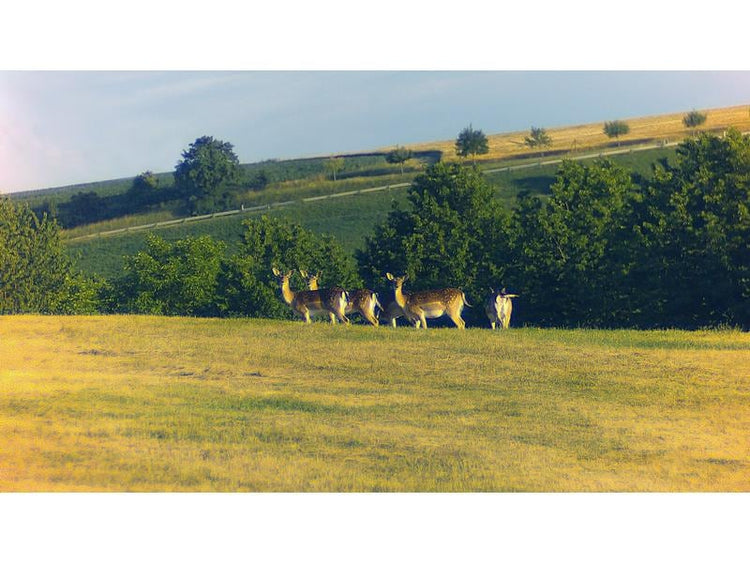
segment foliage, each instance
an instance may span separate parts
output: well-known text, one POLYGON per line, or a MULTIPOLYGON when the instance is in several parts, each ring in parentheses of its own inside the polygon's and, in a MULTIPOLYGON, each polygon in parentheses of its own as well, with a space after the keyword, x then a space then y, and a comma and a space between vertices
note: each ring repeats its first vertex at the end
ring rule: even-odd
POLYGON ((707 118, 706 114, 694 110, 686 114, 683 118, 683 123, 686 128, 694 129, 705 123, 707 118))
POLYGON ((630 130, 629 126, 626 122, 618 120, 613 121, 605 122, 603 130, 606 135, 610 138, 614 138, 618 139, 618 146, 619 144, 619 137, 628 134, 630 130))
POLYGON ((678 147, 676 166, 666 164, 657 168, 653 182, 647 188, 638 228, 644 252, 641 268, 650 274, 649 294, 650 304, 644 314, 651 323, 659 323, 665 320, 689 327, 723 324, 750 326, 750 139, 731 129, 724 139, 706 134, 686 141, 678 147))
MULTIPOLYGON (((321 273, 320 287, 341 286, 349 289, 361 287, 361 282, 354 262, 333 237, 315 234, 295 224, 263 215, 259 220, 248 220, 243 223, 242 245, 237 255, 228 260, 222 275, 221 308, 226 314, 276 318, 291 318, 288 306, 282 301, 277 281, 271 272, 274 267, 283 270, 301 269, 321 273)), ((298 289, 306 289, 300 279, 298 289)))
POLYGON ((510 245, 507 283, 523 295, 523 318, 536 324, 613 326, 623 323, 629 313, 627 274, 633 260, 630 254, 630 241, 626 223, 631 204, 636 195, 628 171, 604 160, 589 166, 570 161, 563 162, 552 188, 552 194, 546 204, 536 197, 524 197, 514 213, 509 233, 510 245))
POLYGON ((341 158, 329 158, 325 163, 325 167, 327 171, 331 174, 333 181, 336 181, 336 174, 344 168, 344 160, 341 158))
POLYGON ((471 155, 473 159, 476 155, 487 154, 489 151, 488 141, 486 135, 480 130, 474 130, 471 124, 459 133, 455 145, 457 155, 463 158, 471 155))
POLYGON ((233 144, 217 140, 210 136, 204 136, 195 140, 182 155, 182 160, 178 162, 174 172, 175 186, 187 203, 189 211, 193 213, 213 210, 222 200, 228 197, 228 187, 232 184, 238 182, 240 177, 240 170, 238 158, 233 151, 233 144))
POLYGON ((68 202, 60 205, 58 211, 63 221, 66 228, 71 228, 83 224, 100 221, 105 217, 105 213, 106 205, 103 199, 96 193, 92 191, 75 193, 68 202))
POLYGON ((218 280, 225 245, 206 236, 194 238, 190 237, 170 243, 155 235, 149 235, 146 242, 146 249, 126 259, 124 276, 116 282, 116 311, 147 314, 205 316, 218 314, 217 301, 218 280))
POLYGON ((97 307, 97 287, 95 283, 85 279, 73 269, 71 261, 65 253, 59 235, 59 226, 55 220, 45 215, 40 219, 25 205, 15 205, 9 199, 0 197, 0 313, 93 313, 97 307))
POLYGON ((270 181, 268 175, 265 170, 261 169, 254 174, 245 184, 245 187, 251 190, 255 191, 259 191, 265 189, 268 185, 270 181))
POLYGON ((413 158, 413 153, 411 150, 401 146, 397 146, 397 147, 386 154, 385 158, 388 163, 393 164, 399 164, 400 166, 401 174, 403 175, 404 170, 403 166, 405 162, 413 158))
POLYGON ((159 182, 159 178, 152 171, 146 171, 134 178, 131 188, 128 191, 128 195, 136 206, 141 206, 147 204, 154 203, 158 197, 158 191, 160 187, 159 182))
POLYGON ((731 130, 724 139, 708 135, 684 142, 677 150, 677 165, 664 164, 656 168, 652 179, 642 179, 642 184, 633 183, 627 171, 605 160, 590 166, 569 162, 562 165, 547 203, 536 197, 520 199, 508 233, 510 243, 508 281, 522 297, 517 302, 521 319, 535 324, 577 326, 699 327, 725 325, 750 326, 750 140, 731 130))
MULTIPOLYGON (((542 149, 552 144, 552 140, 551 138, 544 128, 531 127, 530 133, 531 134, 524 139, 525 144, 531 148, 541 147, 542 149)), ((544 154, 542 150, 542 155, 544 154)))
POLYGON ((386 272, 409 274, 409 287, 416 289, 444 287, 459 287, 479 299, 485 286, 499 273, 491 260, 496 251, 491 247, 496 244, 495 234, 502 231, 503 213, 491 189, 477 168, 466 168, 456 164, 438 163, 428 168, 425 173, 416 177, 408 192, 409 210, 394 208, 383 223, 377 226, 373 235, 366 238, 364 251, 356 252, 362 274, 369 288, 383 286, 386 272))

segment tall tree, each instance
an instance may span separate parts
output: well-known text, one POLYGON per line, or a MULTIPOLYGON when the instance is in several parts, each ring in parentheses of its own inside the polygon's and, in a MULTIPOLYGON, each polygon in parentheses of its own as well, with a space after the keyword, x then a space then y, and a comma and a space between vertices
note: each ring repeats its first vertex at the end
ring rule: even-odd
POLYGON ((524 143, 531 148, 535 148, 539 147, 542 148, 541 155, 544 156, 544 148, 549 146, 552 144, 552 140, 544 128, 531 127, 530 134, 529 136, 525 137, 524 143))
POLYGON ((620 147, 619 137, 629 134, 630 128, 626 122, 618 120, 613 121, 605 122, 603 130, 608 137, 617 139, 618 145, 620 147))
POLYGON ((615 326, 627 319, 629 313, 631 289, 627 282, 627 275, 632 264, 630 232, 624 227, 628 222, 635 192, 629 172, 604 159, 590 166, 564 160, 551 187, 552 194, 546 202, 536 197, 523 197, 513 215, 511 252, 509 256, 508 282, 518 288, 523 297, 525 318, 541 324, 615 326))
POLYGON ((489 151, 488 141, 486 135, 480 130, 474 130, 471 124, 459 133, 455 145, 457 155, 463 158, 471 155, 473 161, 477 155, 487 154, 489 151))
POLYGON ((186 200, 190 212, 207 211, 212 210, 220 199, 226 195, 227 187, 239 181, 241 173, 238 159, 233 150, 233 144, 217 140, 210 136, 204 136, 195 140, 182 155, 182 159, 176 166, 174 174, 176 188, 186 200))
POLYGON ((409 209, 403 210, 394 207, 383 224, 377 226, 372 236, 366 238, 365 249, 357 253, 362 275, 369 287, 383 287, 385 273, 408 274, 411 287, 416 289, 454 286, 463 288, 472 300, 481 299, 485 286, 499 281, 489 279, 498 272, 491 267, 492 250, 498 243, 491 237, 502 231, 502 211, 483 175, 474 168, 466 168, 456 164, 439 163, 429 167, 413 181, 408 193, 409 209))
POLYGON ((642 267, 650 272, 649 312, 655 324, 661 319, 668 319, 670 323, 693 328, 724 323, 748 327, 750 323, 750 140, 732 128, 724 138, 705 134, 686 141, 678 147, 675 165, 665 163, 655 169, 653 181, 648 185, 638 229, 644 250, 642 267))

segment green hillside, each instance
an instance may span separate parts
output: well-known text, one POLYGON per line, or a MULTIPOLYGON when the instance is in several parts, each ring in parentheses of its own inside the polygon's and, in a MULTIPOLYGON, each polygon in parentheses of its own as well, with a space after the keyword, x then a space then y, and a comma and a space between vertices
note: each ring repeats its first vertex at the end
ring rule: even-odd
MULTIPOLYGON (((371 234, 374 226, 384 220, 394 202, 406 205, 406 188, 399 188, 302 203, 301 199, 408 181, 415 173, 378 176, 370 175, 364 166, 359 177, 355 175, 334 182, 316 177, 307 182, 298 180, 269 187, 265 190, 248 194, 246 206, 292 201, 297 203, 262 211, 272 216, 285 218, 317 233, 332 235, 350 252, 362 247, 365 236, 371 234)), ((230 249, 239 243, 242 221, 262 213, 250 212, 150 230, 143 230, 67 241, 67 248, 84 272, 110 277, 121 273, 123 255, 133 254, 141 249, 148 232, 155 232, 168 241, 190 236, 209 235, 228 244, 230 249)), ((508 171, 493 172, 486 175, 487 180, 495 189, 496 197, 509 207, 513 205, 517 194, 524 190, 545 194, 554 180, 557 165, 540 165, 525 159, 502 164, 503 166, 526 165, 530 167, 508 171)), ((171 211, 163 211, 152 214, 135 215, 119 220, 72 229, 63 234, 68 237, 79 237, 101 232, 176 218, 171 211)), ((640 174, 649 175, 653 162, 674 155, 674 148, 656 149, 612 156, 612 160, 640 174)), ((483 169, 490 171, 499 169, 497 164, 483 164, 483 169)))

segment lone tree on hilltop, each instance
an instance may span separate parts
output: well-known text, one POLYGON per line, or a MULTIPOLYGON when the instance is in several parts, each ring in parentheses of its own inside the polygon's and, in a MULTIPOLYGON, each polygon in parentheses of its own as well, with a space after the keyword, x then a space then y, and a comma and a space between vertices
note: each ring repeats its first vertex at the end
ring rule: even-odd
POLYGON ((455 144, 457 155, 463 158, 471 155, 473 161, 476 155, 481 154, 487 154, 489 151, 487 136, 480 130, 474 130, 471 124, 460 132, 455 144))
POLYGON ((685 127, 693 130, 701 125, 705 122, 707 118, 706 114, 693 110, 684 116, 683 123, 685 127))
POLYGON ((400 164, 401 173, 403 176, 404 170, 404 163, 412 158, 413 158, 413 152, 406 148, 398 145, 395 149, 386 154, 385 158, 388 163, 393 164, 400 164))
POLYGON ((603 130, 608 137, 617 139, 618 146, 620 146, 619 137, 628 134, 630 131, 630 127, 626 122, 618 120, 614 120, 616 121, 605 122, 603 130))
POLYGON ((552 140, 544 128, 531 127, 530 135, 526 137, 524 141, 530 148, 534 148, 538 147, 542 148, 541 156, 544 156, 544 147, 550 146, 552 144, 552 140))
POLYGON ((187 150, 182 153, 182 159, 177 165, 174 172, 175 186, 180 194, 186 199, 190 213, 212 209, 217 199, 225 195, 228 186, 239 181, 241 173, 238 159, 233 150, 233 144, 217 140, 210 136, 203 136, 195 140, 187 150))

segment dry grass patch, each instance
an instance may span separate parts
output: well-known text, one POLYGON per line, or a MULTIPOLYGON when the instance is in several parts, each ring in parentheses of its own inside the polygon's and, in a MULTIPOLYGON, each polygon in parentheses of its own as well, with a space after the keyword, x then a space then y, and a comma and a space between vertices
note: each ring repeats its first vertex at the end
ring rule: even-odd
POLYGON ((484 330, 381 328, 267 321, 136 317, 18 317, 0 318, 0 490, 257 491, 744 491, 750 481, 750 334, 731 331, 704 332, 574 331, 525 329, 501 333, 484 330))
MULTIPOLYGON (((619 142, 624 143, 637 141, 652 142, 662 141, 669 142, 679 141, 693 134, 684 125, 682 120, 687 112, 654 116, 634 117, 613 116, 611 120, 618 119, 626 121, 630 128, 630 132, 620 137, 619 142)), ((547 132, 552 139, 552 145, 545 151, 579 151, 603 148, 616 145, 617 141, 606 136, 603 131, 604 121, 582 125, 548 128, 547 132)), ((750 105, 700 110, 707 115, 707 121, 695 131, 721 132, 733 126, 743 132, 750 131, 750 105)), ((476 157, 476 161, 503 159, 529 154, 533 152, 525 145, 524 140, 529 134, 529 130, 495 134, 486 133, 488 139, 489 153, 476 157)), ((455 139, 410 145, 407 147, 413 151, 441 150, 445 160, 458 160, 455 150, 455 139)))

